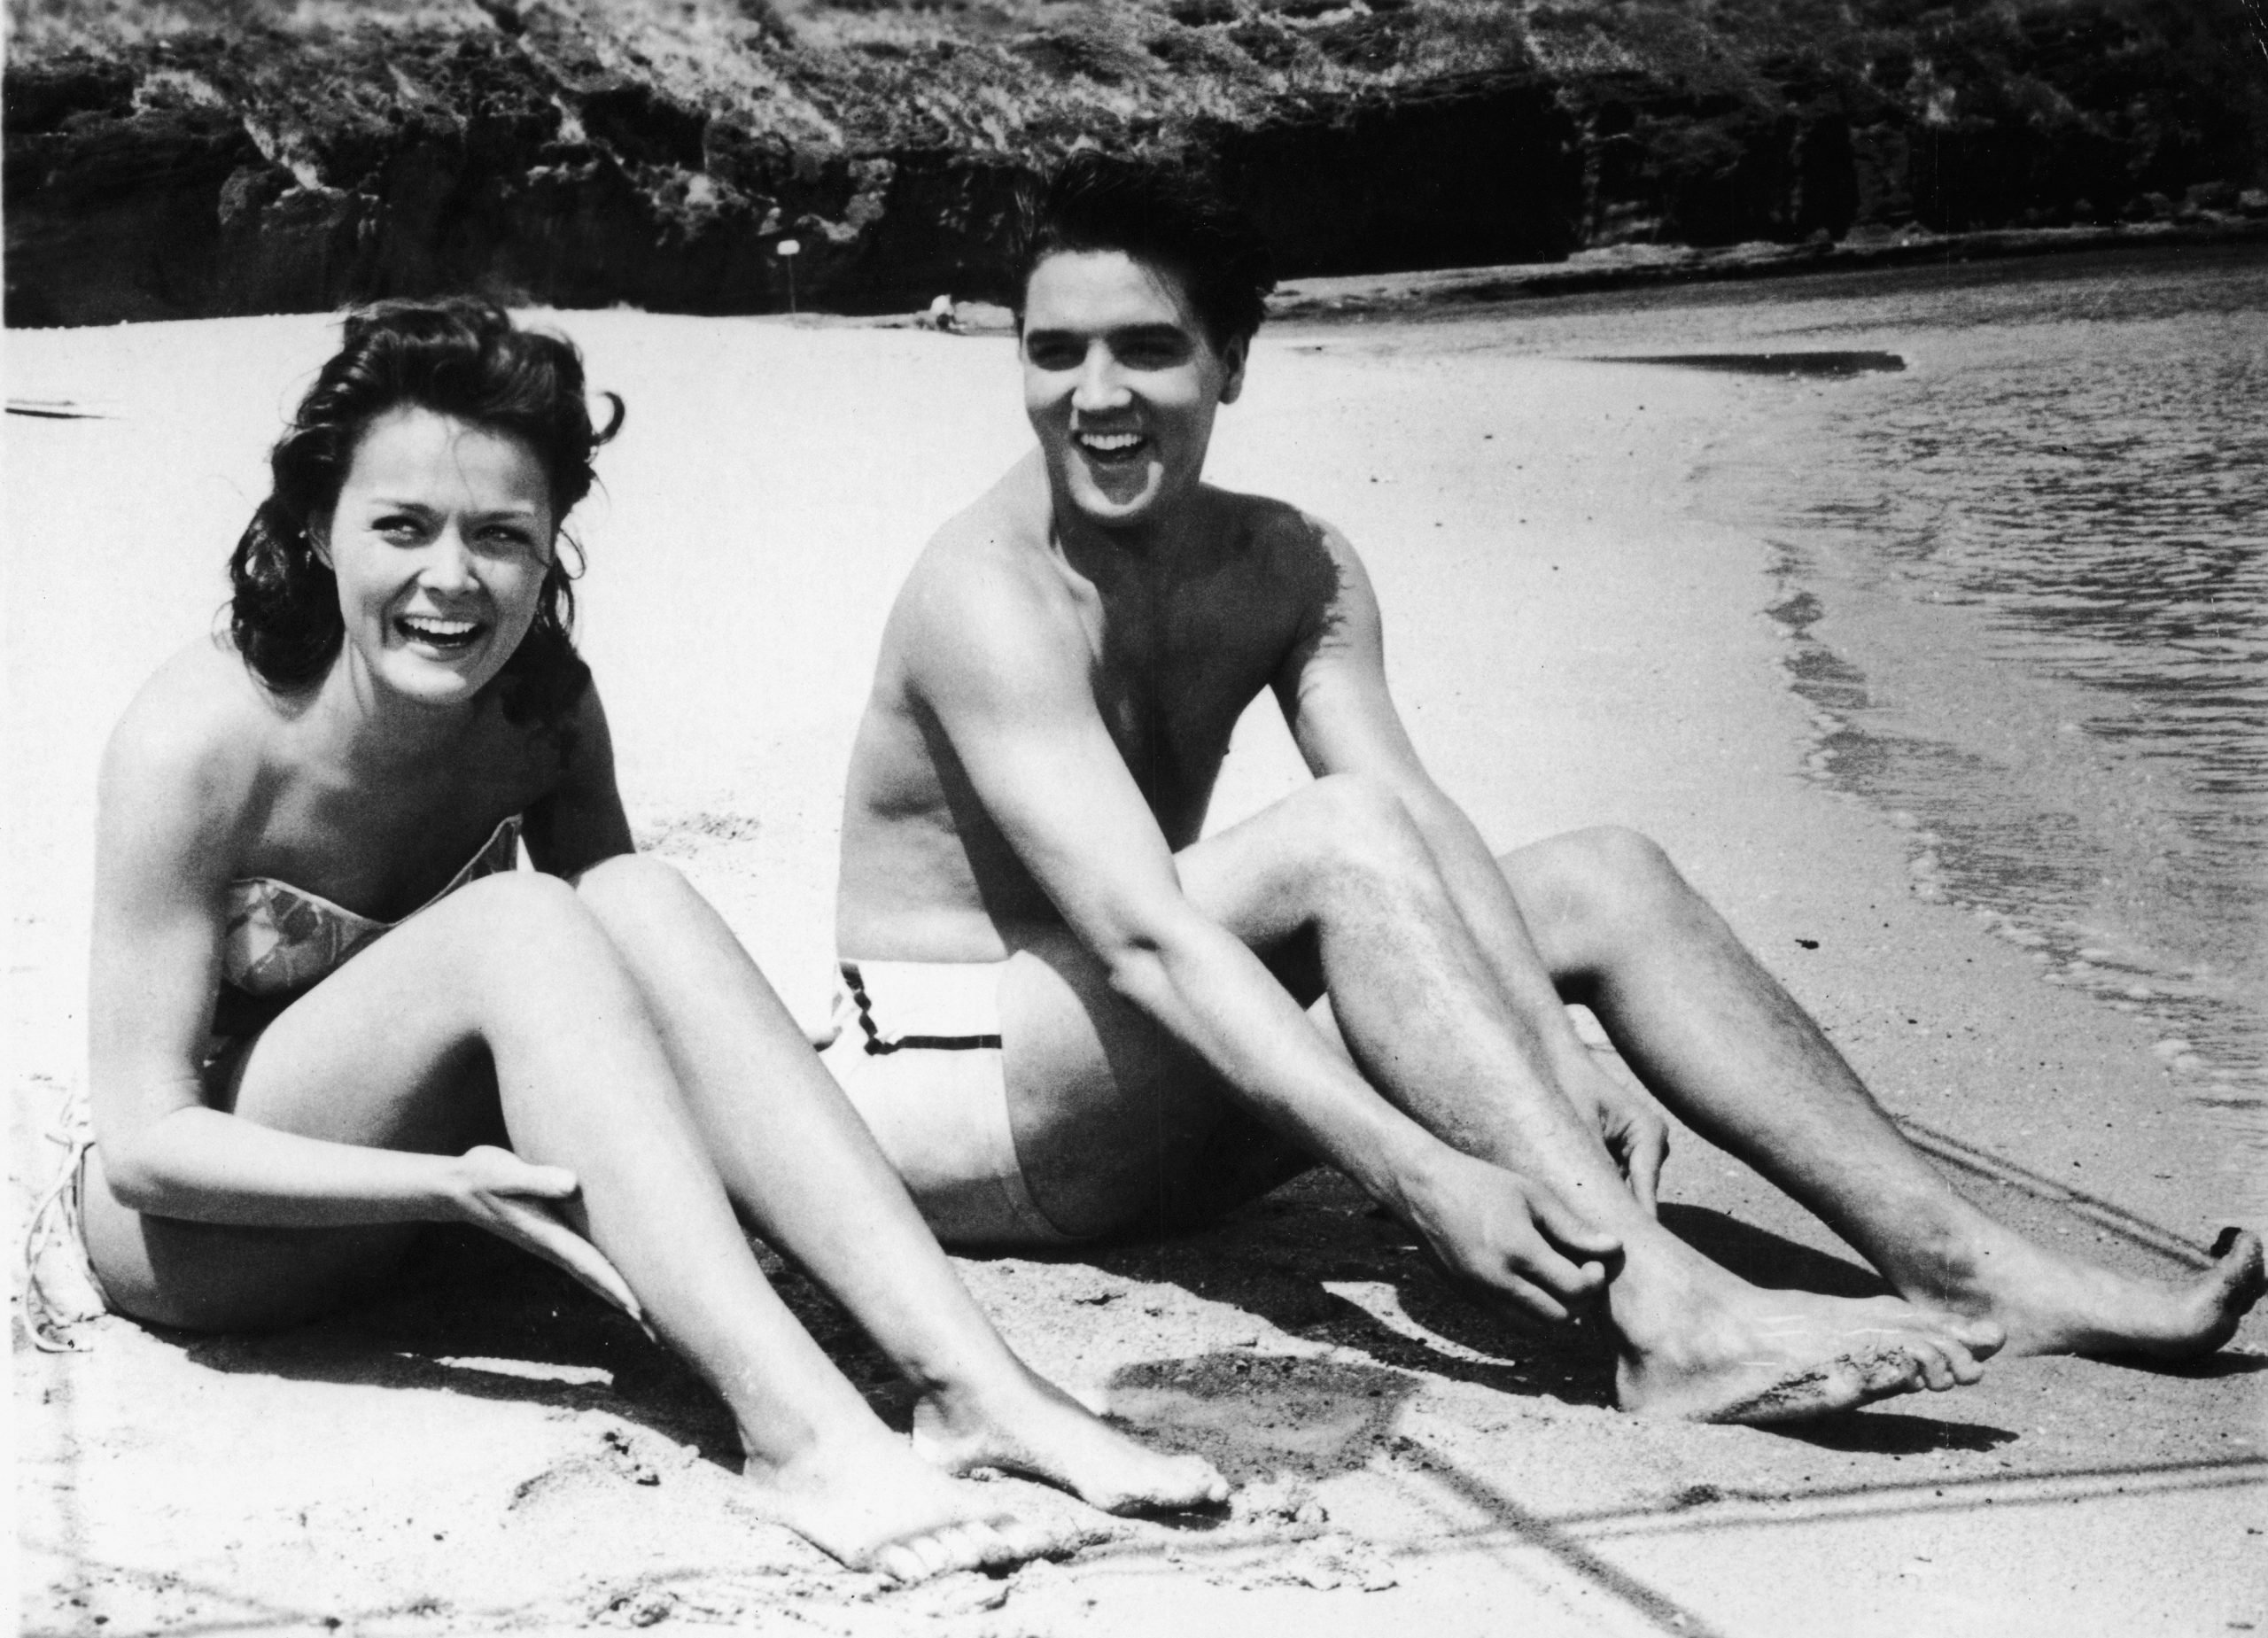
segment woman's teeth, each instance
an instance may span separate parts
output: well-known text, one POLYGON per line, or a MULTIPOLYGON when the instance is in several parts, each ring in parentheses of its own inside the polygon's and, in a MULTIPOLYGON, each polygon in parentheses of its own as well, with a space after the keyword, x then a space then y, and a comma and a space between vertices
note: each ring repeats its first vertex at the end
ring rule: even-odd
POLYGON ((399 628, 410 639, 435 646, 447 648, 466 646, 478 635, 481 628, 478 622, 464 619, 454 619, 406 615, 398 621, 399 628))

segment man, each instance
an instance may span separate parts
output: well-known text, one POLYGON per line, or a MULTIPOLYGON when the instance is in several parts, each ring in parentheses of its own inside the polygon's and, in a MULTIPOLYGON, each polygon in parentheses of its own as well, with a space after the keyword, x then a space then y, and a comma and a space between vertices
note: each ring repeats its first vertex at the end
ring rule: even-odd
POLYGON ((1249 231, 1183 177, 1091 155, 1069 163, 1031 203, 1016 263, 1025 401, 1040 447, 932 540, 894 606, 850 773, 837 917, 850 1021, 830 1060, 943 1236, 972 1243, 1051 1243, 1219 1210, 1317 1160, 1339 1167, 1472 1286, 1548 1319, 1595 1315, 1614 1336, 1620 1401, 1636 1411, 1718 1420, 1777 1421, 1971 1380, 1996 1347, 2188 1355, 2218 1347, 2263 1287, 2261 1245, 2246 1235, 2211 1274, 2182 1289, 2130 1280, 2031 1244, 1970 1207, 1911 1148, 1817 1029, 1648 841, 1612 829, 1555 837, 1495 858, 1412 751, 1384 681, 1379 615, 1359 558, 1335 530, 1285 503, 1208 487, 1200 477, 1216 410, 1237 399, 1269 280, 1249 231), (1750 1287, 1666 1232, 1652 1214, 1666 1130, 1658 1110, 1604 1073, 1573 1032, 1562 1002, 1587 1003, 1639 1076, 1689 1124, 1773 1176, 1870 1258, 1901 1296, 1854 1301, 1750 1287), (1234 722, 1262 687, 1272 688, 1316 782, 1229 831, 1199 836, 1234 722), (1303 1009, 1327 994, 1343 1052, 1303 1009))

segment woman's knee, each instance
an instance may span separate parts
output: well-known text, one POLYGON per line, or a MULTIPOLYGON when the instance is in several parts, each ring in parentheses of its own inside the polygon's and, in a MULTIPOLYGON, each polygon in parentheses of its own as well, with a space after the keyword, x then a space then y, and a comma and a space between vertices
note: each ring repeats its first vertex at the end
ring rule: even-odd
POLYGON ((610 857, 586 869, 574 878, 573 889, 585 904, 603 914, 611 910, 631 908, 656 902, 672 902, 695 890, 677 867, 648 854, 627 853, 610 857))
POLYGON ((509 990, 531 982, 549 989, 594 979, 612 983, 619 966, 604 928, 576 888, 562 879, 535 871, 500 873, 466 886, 443 905, 462 921, 466 935, 456 943, 466 978, 476 986, 509 990))

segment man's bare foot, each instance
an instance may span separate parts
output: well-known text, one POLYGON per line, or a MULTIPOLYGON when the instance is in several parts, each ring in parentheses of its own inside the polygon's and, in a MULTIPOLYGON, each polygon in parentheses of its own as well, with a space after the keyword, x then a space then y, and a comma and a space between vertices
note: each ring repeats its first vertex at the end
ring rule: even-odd
POLYGON ((2201 1357, 2220 1348, 2268 1287, 2261 1237, 2250 1230, 2224 1234, 2216 1264, 2187 1283, 2173 1284, 2129 1277, 2044 1247, 1990 1222, 1976 1232, 1974 1249, 1946 1257, 1940 1268, 1893 1282, 1916 1300, 1998 1323, 2006 1331, 2010 1353, 2137 1355, 2169 1362, 2201 1357))
POLYGON ((1018 1518, 981 1490, 938 1471, 899 1439, 877 1427, 874 1433, 817 1442, 785 1462, 750 1460, 743 1471, 758 1511, 851 1568, 874 1570, 905 1583, 958 1570, 1014 1564, 1061 1551, 1068 1544, 1036 1524, 1018 1518))
POLYGON ((1785 1422, 1830 1414, 1895 1394, 1972 1384, 1982 1375, 1978 1362, 2000 1347, 2001 1331, 1992 1323, 1923 1310, 1894 1297, 1857 1300, 1751 1287, 1716 1270, 1676 1281, 1633 1279, 1627 1269, 1609 1300, 1622 1341, 1617 1379, 1619 1403, 1637 1414, 1710 1422, 1755 1424, 1785 1422))
POLYGON ((965 1474, 981 1468, 991 1468, 1059 1485, 1102 1511, 1116 1514, 1173 1510, 1220 1503, 1227 1498, 1230 1486, 1208 1461, 1196 1456, 1170 1456, 1153 1451, 1113 1428, 1054 1386, 1020 1366, 1018 1381, 996 1389, 932 1392, 916 1404, 913 1424, 914 1449, 947 1473, 965 1474))

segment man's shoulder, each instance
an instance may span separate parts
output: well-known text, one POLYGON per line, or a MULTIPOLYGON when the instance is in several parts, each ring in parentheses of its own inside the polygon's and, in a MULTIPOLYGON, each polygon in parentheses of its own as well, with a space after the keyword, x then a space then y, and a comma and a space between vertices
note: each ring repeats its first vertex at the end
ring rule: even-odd
POLYGON ((955 625, 973 617, 1011 617, 1020 609, 1032 615, 1052 604, 1062 587, 1048 564, 1049 501, 1044 477, 1021 463, 973 503, 947 520, 934 533, 916 560, 898 595, 891 625, 920 633, 943 621, 947 635, 967 639, 970 631, 955 625))
POLYGON ((1287 555, 1295 561, 1308 555, 1341 556, 1352 550, 1342 532, 1324 517, 1297 504, 1277 497, 1207 485, 1208 502, 1214 511, 1216 532, 1278 560, 1287 555))
POLYGON ((1279 498, 1216 488, 1208 493, 1219 521, 1216 530, 1223 539, 1234 542, 1234 553, 1245 560, 1261 595, 1272 606, 1296 613, 1303 626, 1327 621, 1351 584, 1362 583, 1363 576, 1351 545, 1341 532, 1320 516, 1279 498))
POLYGON ((1077 617, 1068 592, 1048 559, 1049 520, 1044 473, 1033 493, 1032 473, 1021 466, 939 528, 919 555, 896 599, 884 633, 880 681, 895 678, 921 691, 920 679, 976 664, 984 669, 1020 654, 1028 661, 1057 655, 1077 633, 1077 617))

